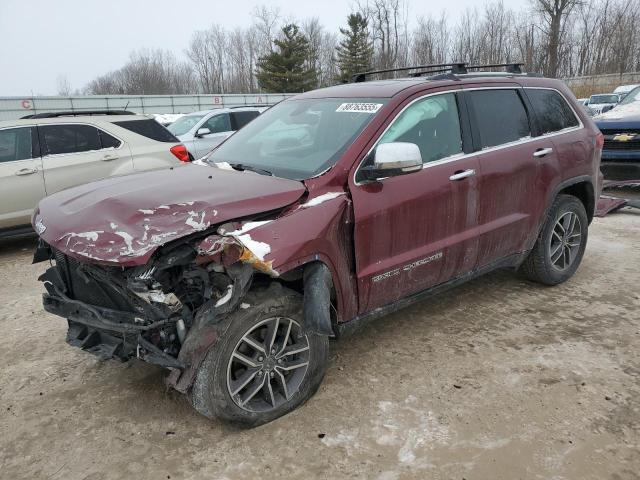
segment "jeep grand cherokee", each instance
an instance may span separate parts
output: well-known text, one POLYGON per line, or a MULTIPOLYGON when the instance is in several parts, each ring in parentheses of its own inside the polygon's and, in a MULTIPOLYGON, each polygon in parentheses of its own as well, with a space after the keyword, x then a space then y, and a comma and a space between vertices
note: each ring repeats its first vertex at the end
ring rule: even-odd
POLYGON ((464 65, 456 64, 454 72, 432 75, 429 69, 414 69, 410 78, 374 81, 361 74, 355 82, 300 94, 273 107, 221 144, 208 158, 211 167, 190 166, 106 180, 61 192, 42 200, 32 219, 42 240, 34 260, 54 259, 55 263, 41 278, 45 286, 44 309, 68 320, 67 342, 101 357, 128 360, 135 357, 170 369, 168 385, 187 394, 198 412, 249 426, 273 420, 301 405, 318 389, 327 368, 329 337, 356 330, 362 324, 494 269, 509 266, 541 284, 554 285, 569 279, 581 263, 598 193, 602 136, 563 82, 517 73, 468 73, 464 65))

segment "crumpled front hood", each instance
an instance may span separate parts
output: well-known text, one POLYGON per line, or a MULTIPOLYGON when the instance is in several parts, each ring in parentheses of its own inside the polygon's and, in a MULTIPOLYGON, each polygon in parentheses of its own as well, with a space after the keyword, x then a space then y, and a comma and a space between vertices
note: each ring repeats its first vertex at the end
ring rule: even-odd
POLYGON ((34 229, 49 245, 73 257, 94 262, 125 266, 141 265, 146 263, 157 248, 166 243, 226 221, 284 207, 296 201, 306 191, 302 182, 244 172, 230 171, 212 167, 205 168, 188 165, 182 168, 149 172, 122 177, 116 177, 61 191, 42 200, 33 219, 34 229))

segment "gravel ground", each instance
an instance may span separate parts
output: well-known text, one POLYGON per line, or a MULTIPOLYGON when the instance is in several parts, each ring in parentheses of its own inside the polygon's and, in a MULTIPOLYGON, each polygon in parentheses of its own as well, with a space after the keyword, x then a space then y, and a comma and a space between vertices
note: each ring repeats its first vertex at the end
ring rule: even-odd
POLYGON ((46 265, 30 265, 33 238, 0 241, 0 477, 10 479, 197 479, 276 478, 459 479, 640 479, 640 249, 640 211, 625 210, 593 223, 584 262, 573 280, 552 289, 531 284, 506 271, 500 271, 381 320, 353 337, 332 344, 330 368, 318 394, 299 410, 268 425, 252 430, 239 430, 198 416, 180 395, 163 387, 163 370, 140 362, 103 362, 64 343, 65 321, 43 312, 40 302, 41 286, 36 280, 46 265))

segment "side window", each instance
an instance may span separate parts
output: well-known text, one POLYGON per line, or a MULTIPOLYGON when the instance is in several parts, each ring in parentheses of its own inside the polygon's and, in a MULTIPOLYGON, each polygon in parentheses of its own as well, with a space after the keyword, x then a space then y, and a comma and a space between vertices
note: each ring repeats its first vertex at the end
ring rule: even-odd
POLYGON ((450 93, 423 98, 413 103, 396 118, 377 144, 393 142, 407 142, 416 144, 420 149, 422 157, 424 163, 432 162, 458 154, 463 153, 462 140, 459 117, 455 94, 450 93))
POLYGON ((117 139, 111 135, 107 133, 102 130, 98 130, 100 136, 101 144, 101 148, 117 148, 121 145, 121 141, 117 139))
POLYGON ((231 131, 231 126, 230 121, 229 114, 225 113, 223 114, 215 115, 207 120, 202 126, 201 128, 207 128, 213 133, 217 133, 231 131))
POLYGON ((142 119, 140 120, 130 120, 113 122, 113 124, 123 128, 129 131, 147 138, 161 142, 170 143, 178 143, 179 141, 172 133, 154 119, 142 119))
POLYGON ((579 122, 574 113, 571 109, 562 95, 553 90, 543 89, 526 89, 526 93, 533 107, 538 123, 540 134, 545 134, 560 131, 569 128, 578 126, 579 122))
POLYGON ((32 158, 32 127, 23 127, 21 128, 13 128, 0 130, 0 162, 6 162, 29 159, 32 158))
POLYGON ((488 89, 468 92, 468 97, 474 112, 478 131, 479 131, 481 148, 488 148, 520 140, 531 136, 531 131, 526 110, 518 93, 515 89, 488 89))
POLYGON ((231 120, 232 128, 234 131, 238 130, 254 119, 260 114, 256 111, 245 111, 243 112, 235 112, 231 113, 231 120))
POLYGON ((44 155, 64 154, 90 151, 101 149, 101 144, 97 128, 89 125, 45 125, 39 127, 43 140, 44 155))

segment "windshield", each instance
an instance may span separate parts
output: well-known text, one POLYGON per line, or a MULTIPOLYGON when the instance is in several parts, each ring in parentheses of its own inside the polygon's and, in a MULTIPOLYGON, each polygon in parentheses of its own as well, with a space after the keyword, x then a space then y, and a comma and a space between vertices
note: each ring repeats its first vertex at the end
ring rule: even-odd
POLYGON ((237 164, 267 171, 281 177, 300 180, 316 176, 334 165, 343 153, 386 102, 386 99, 369 99, 323 98, 313 99, 287 100, 271 108, 233 135, 210 154, 207 159, 208 163, 226 162, 233 165, 237 164))
POLYGON ((203 114, 199 114, 197 115, 187 115, 180 118, 173 123, 167 127, 170 132, 176 136, 184 135, 200 121, 205 115, 203 114))
POLYGON ((629 104, 634 102, 640 100, 640 86, 635 88, 619 103, 622 105, 629 104))
POLYGON ((595 95, 591 96, 589 104, 601 104, 614 103, 618 103, 619 99, 620 98, 616 95, 611 94, 607 95, 595 95))

